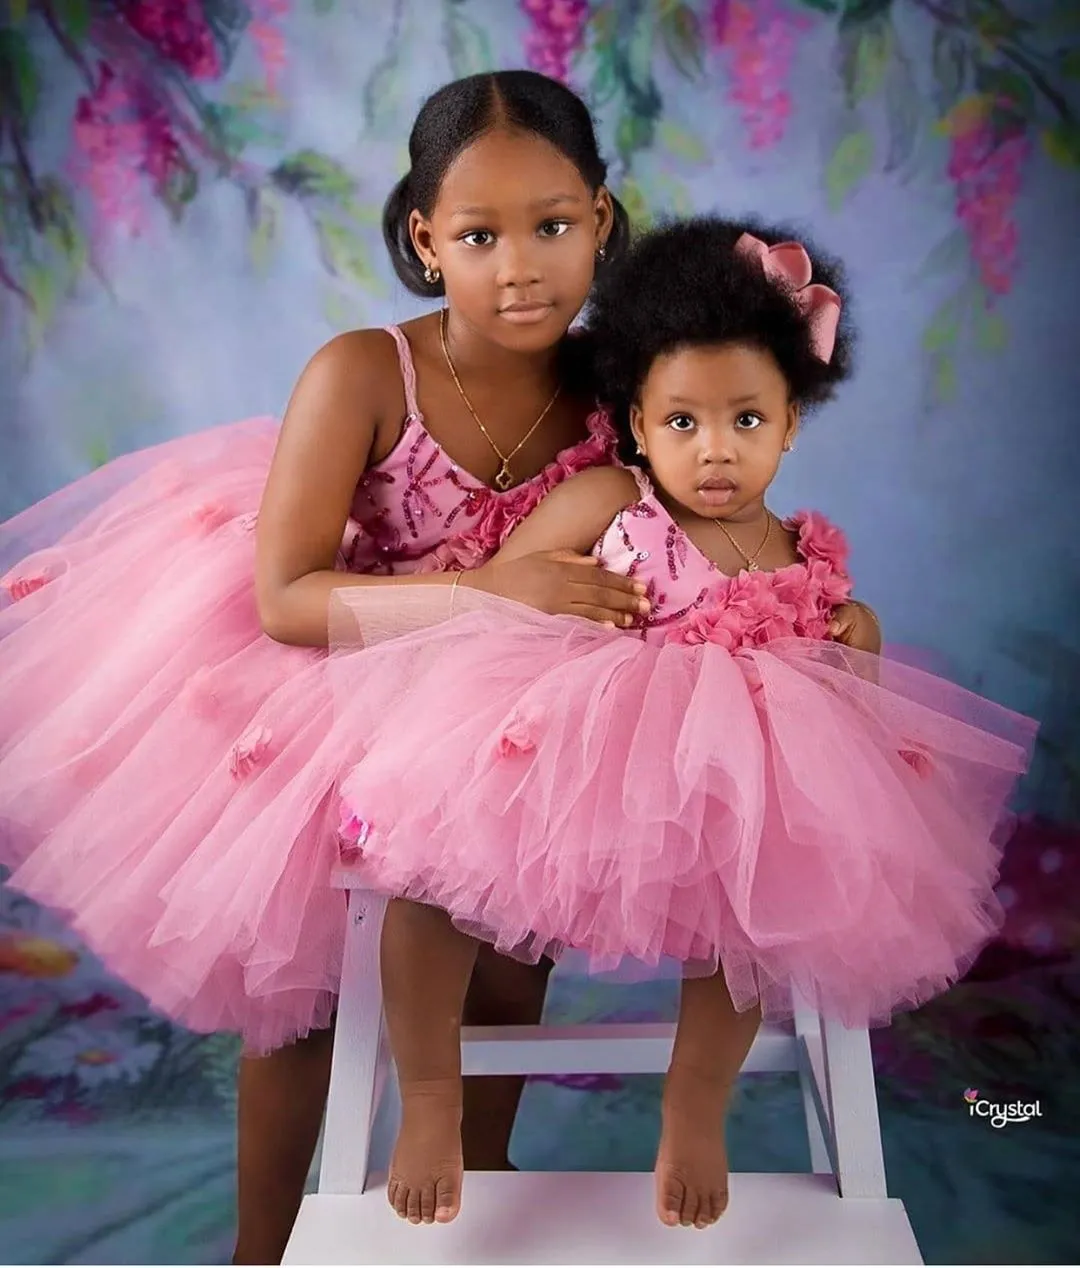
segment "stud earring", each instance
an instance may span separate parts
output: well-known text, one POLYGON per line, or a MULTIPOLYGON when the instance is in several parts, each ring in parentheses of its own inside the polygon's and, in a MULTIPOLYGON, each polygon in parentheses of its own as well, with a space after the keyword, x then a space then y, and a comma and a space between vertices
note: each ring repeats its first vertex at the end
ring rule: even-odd
POLYGON ((795 447, 794 443, 790 441, 785 441, 783 448, 784 453, 789 453, 794 451, 795 447))
POLYGON ((639 456, 645 456, 645 452, 639 443, 636 447, 636 454, 639 456))
POLYGON ((606 244, 601 243, 596 250, 596 259, 598 263, 604 263, 607 258, 606 244))
POLYGON ((433 268, 429 266, 424 269, 424 279, 427 284, 433 285, 439 281, 441 275, 440 271, 437 267, 433 268))

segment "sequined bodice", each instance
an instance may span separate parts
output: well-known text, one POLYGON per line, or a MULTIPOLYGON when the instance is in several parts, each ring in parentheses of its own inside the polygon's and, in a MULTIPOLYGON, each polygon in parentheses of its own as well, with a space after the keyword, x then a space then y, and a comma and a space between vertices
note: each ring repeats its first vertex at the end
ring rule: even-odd
POLYGON ((640 637, 651 642, 717 642, 732 649, 790 636, 825 638, 831 611, 850 596, 851 584, 847 571, 847 543, 842 533, 817 512, 802 512, 783 522, 786 528, 798 534, 799 561, 774 571, 742 572, 733 577, 723 573, 701 553, 661 503, 644 473, 634 469, 641 497, 617 515, 592 552, 612 571, 636 577, 647 585, 652 611, 640 627, 640 637))
POLYGON ((564 450, 535 477, 503 493, 490 488, 454 463, 429 433, 417 406, 415 373, 407 340, 398 327, 387 328, 397 343, 405 391, 407 415, 398 443, 387 457, 367 469, 357 489, 338 562, 339 567, 354 572, 389 575, 439 571, 449 567, 474 567, 495 553, 509 534, 556 484, 581 470, 614 461, 615 435, 605 413, 597 411, 588 420, 588 438, 564 450))

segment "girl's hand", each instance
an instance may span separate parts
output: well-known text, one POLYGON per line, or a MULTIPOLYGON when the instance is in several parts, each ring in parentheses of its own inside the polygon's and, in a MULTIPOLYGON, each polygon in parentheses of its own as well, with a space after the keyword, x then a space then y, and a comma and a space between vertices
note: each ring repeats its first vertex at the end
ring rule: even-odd
POLYGON ((830 638, 846 646, 876 654, 880 653, 882 645, 881 627, 875 612, 867 605, 854 599, 835 609, 828 631, 830 638))
POLYGON ((624 628, 633 624, 635 616, 647 614, 650 605, 644 597, 645 587, 642 583, 601 569, 596 558, 566 549, 533 553, 504 561, 494 560, 463 576, 462 583, 554 615, 570 615, 624 628))

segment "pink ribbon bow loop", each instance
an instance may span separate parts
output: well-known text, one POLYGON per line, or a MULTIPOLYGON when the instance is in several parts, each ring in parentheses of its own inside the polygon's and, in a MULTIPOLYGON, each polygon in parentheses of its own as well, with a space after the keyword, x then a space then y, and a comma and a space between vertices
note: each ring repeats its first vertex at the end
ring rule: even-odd
POLYGON ((766 276, 788 289, 800 310, 808 318, 812 350, 817 358, 826 364, 832 359, 841 311, 841 299, 834 290, 821 284, 811 284, 812 266, 810 258, 804 247, 796 242, 782 242, 770 247, 750 233, 744 233, 735 244, 736 253, 759 261, 766 276))

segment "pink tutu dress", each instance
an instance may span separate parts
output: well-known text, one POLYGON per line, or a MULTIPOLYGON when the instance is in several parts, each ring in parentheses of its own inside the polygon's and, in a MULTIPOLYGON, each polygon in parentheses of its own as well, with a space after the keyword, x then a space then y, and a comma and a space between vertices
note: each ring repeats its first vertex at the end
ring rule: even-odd
MULTIPOLYGON (((364 738, 335 723, 326 652, 277 644, 261 632, 253 590, 255 518, 277 439, 275 423, 259 419, 206 431, 119 459, 0 526, 0 560, 19 559, 0 580, 0 863, 13 870, 11 885, 64 913, 105 964, 166 1013, 196 1030, 240 1030, 250 1051, 267 1051, 330 1020, 340 974, 345 901, 330 883, 337 851, 337 778, 364 738)), ((414 373, 405 336, 395 328, 409 411, 395 451, 367 471, 357 491, 337 566, 359 574, 396 575, 480 564, 552 487, 576 471, 612 460, 614 433, 601 413, 590 419, 590 435, 525 484, 500 495, 456 466, 429 435, 416 404, 414 373)), ((333 665, 357 695, 366 691, 365 653, 333 665)))
POLYGON ((643 628, 623 633, 569 618, 553 618, 459 587, 451 620, 446 593, 418 587, 394 611, 374 592, 336 594, 331 629, 342 648, 364 642, 370 685, 362 700, 340 694, 337 708, 366 734, 366 752, 342 781, 342 865, 369 888, 439 906, 462 928, 525 960, 570 949, 597 971, 681 961, 687 975, 724 972, 737 1008, 761 1003, 766 1017, 790 1016, 793 990, 848 1025, 878 1023, 948 987, 992 932, 997 921, 995 828, 1029 756, 1036 726, 1031 721, 922 671, 843 648, 825 637, 831 612, 850 595, 844 537, 816 513, 794 517, 800 561, 774 571, 723 575, 697 550, 638 473, 641 499, 618 515, 595 549, 605 566, 647 582, 653 609, 643 628))

